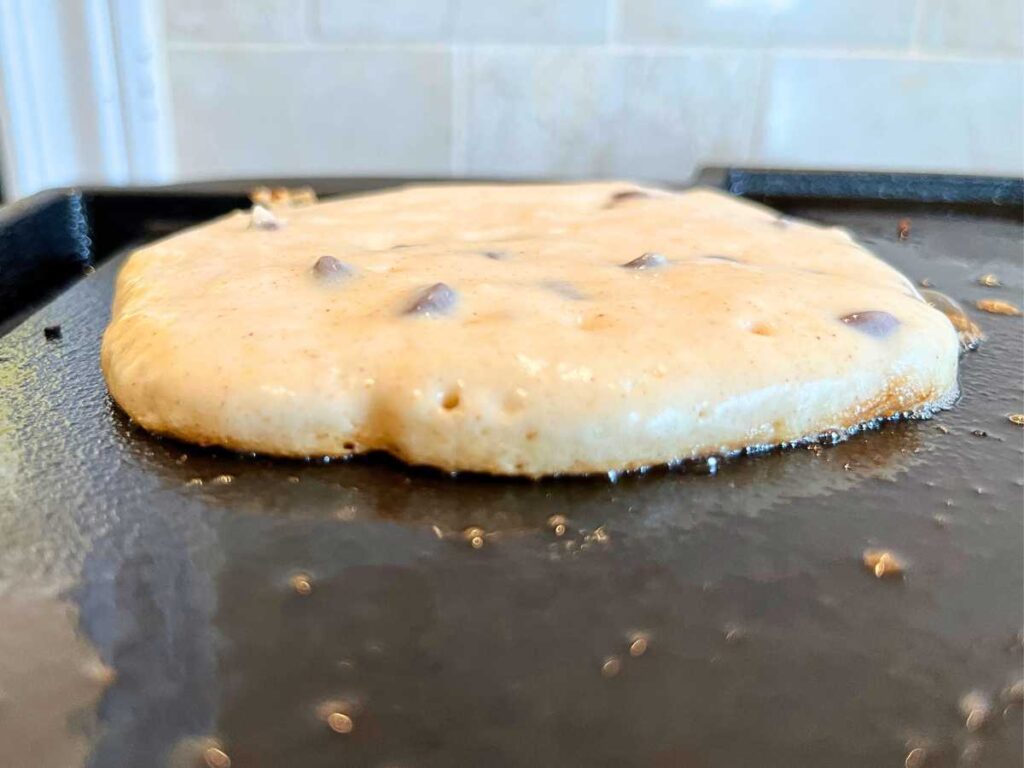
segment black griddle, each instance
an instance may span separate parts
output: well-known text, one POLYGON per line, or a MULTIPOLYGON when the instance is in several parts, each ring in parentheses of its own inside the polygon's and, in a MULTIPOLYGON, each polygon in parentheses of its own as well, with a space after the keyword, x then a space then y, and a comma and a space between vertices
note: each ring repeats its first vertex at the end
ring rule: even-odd
MULTIPOLYGON (((126 252, 141 243, 245 204, 246 182, 155 191, 75 190, 41 195, 0 212, 0 585, 13 590, 57 582, 78 609, 81 631, 118 675, 99 703, 90 767, 162 766, 194 736, 219 738, 236 768, 291 766, 901 766, 911 747, 926 747, 930 766, 1022 764, 1021 708, 1000 703, 998 691, 1021 676, 1024 590, 1024 432, 1006 416, 1023 410, 1024 350, 1021 319, 970 311, 989 339, 961 362, 962 399, 931 421, 890 423, 833 446, 814 446, 721 462, 716 475, 696 465, 632 476, 535 482, 447 476, 378 457, 328 464, 245 457, 154 438, 132 425, 108 398, 98 365, 99 339, 109 315, 113 278, 126 252), (879 580, 863 568, 860 554, 867 547, 892 548, 908 561, 904 580, 879 580), (993 716, 977 733, 966 730, 957 700, 973 688, 993 696, 993 716), (318 704, 345 699, 356 725, 351 734, 335 734, 316 716, 318 704), (300 596, 289 581, 297 572, 310 575, 313 592, 300 596), (636 631, 648 637, 647 652, 634 659, 627 648, 636 631), (472 525, 486 531, 478 550, 462 535, 472 525), (564 515, 569 530, 559 538, 546 521, 564 515), (47 340, 43 328, 57 325, 62 338, 47 340)), ((841 225, 906 273, 969 304, 982 297, 1023 303, 1021 180, 746 171, 708 173, 703 180, 816 221, 841 225), (982 273, 998 274, 1004 287, 986 289, 975 282, 982 273), (897 221, 912 219, 910 239, 897 240, 897 221)), ((397 184, 397 180, 314 181, 320 192, 355 192, 397 184)))

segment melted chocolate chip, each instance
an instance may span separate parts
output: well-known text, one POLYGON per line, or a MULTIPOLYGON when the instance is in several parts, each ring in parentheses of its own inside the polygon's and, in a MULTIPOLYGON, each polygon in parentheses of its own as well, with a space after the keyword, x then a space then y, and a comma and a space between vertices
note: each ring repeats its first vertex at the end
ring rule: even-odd
POLYGON ((554 292, 567 299, 575 301, 584 300, 586 297, 575 285, 567 281, 548 281, 543 283, 543 287, 554 292))
POLYGON ((888 312, 877 310, 869 310, 850 314, 840 318, 843 323, 855 328, 861 332, 876 338, 883 338, 893 333, 900 324, 899 320, 888 312))
POLYGON ((648 252, 620 266, 629 269, 636 269, 640 270, 665 266, 668 264, 668 259, 663 255, 653 252, 648 252))
POLYGON ((642 199, 648 199, 653 196, 643 190, 626 190, 615 193, 610 197, 606 207, 613 207, 621 203, 642 199))
POLYGON ((56 340, 62 338, 62 329, 60 325, 54 325, 52 326, 48 326, 44 328, 44 336, 46 340, 56 340))
POLYGON ((322 255, 315 263, 313 267, 313 271, 317 278, 324 280, 335 280, 349 275, 353 272, 350 267, 332 256, 328 255, 322 255))
POLYGON ((405 314, 416 315, 437 315, 450 313, 457 303, 457 293, 444 283, 436 283, 421 292, 405 311, 405 314))

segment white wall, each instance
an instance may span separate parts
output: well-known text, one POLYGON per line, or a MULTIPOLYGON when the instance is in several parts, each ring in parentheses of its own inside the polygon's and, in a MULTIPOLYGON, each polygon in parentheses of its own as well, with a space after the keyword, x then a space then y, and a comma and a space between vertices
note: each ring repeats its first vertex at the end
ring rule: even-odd
MULTIPOLYGON (((156 103, 168 162, 156 175, 169 180, 238 176, 380 174, 586 177, 614 176, 684 181, 702 164, 742 163, 771 166, 946 171, 1020 175, 1024 166, 1024 4, 1019 0, 429 0, 136 0, 161 20, 152 68, 168 93, 156 103)), ((64 0, 64 4, 108 5, 116 15, 133 0, 64 0)), ((128 181, 147 181, 130 169, 128 181)))
POLYGON ((1024 160, 1022 145, 1022 2, 1016 0, 483 0, 165 0, 179 172, 189 177, 275 173, 323 174, 378 173, 564 176, 631 176, 685 180, 701 164, 730 162, 802 167, 913 169, 1019 174, 1024 160))

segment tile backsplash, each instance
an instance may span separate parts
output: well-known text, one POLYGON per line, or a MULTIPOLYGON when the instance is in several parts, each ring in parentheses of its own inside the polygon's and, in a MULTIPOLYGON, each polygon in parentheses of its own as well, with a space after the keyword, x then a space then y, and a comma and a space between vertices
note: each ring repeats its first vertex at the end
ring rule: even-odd
POLYGON ((178 177, 380 174, 582 178, 611 176, 683 182, 702 166, 733 163, 781 167, 859 168, 1021 174, 1024 166, 1024 23, 1019 0, 503 0, 163 0, 178 177))

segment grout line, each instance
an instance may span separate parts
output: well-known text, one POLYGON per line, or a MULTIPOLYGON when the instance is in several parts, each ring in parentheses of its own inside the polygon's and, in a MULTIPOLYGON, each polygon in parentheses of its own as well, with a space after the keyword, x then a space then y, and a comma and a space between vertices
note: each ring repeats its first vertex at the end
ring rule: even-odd
POLYGON ((302 34, 303 40, 307 43, 311 43, 318 38, 317 29, 318 13, 314 8, 314 4, 313 0, 303 0, 302 15, 302 34))
POLYGON ((762 51, 759 66, 757 92, 755 102, 755 111, 753 116, 750 135, 747 146, 746 162, 757 164, 764 144, 763 135, 766 117, 766 112, 770 105, 771 74, 774 67, 774 61, 770 51, 762 51))
POLYGON ((605 11, 606 34, 605 41, 606 45, 610 46, 615 44, 618 28, 618 13, 617 0, 606 0, 605 11))
POLYGON ((911 27, 911 33, 909 45, 909 53, 916 58, 921 52, 921 38, 923 33, 923 29, 926 7, 926 0, 916 0, 911 27))
MULTIPOLYGON (((764 53, 779 57, 848 60, 910 60, 928 62, 970 63, 975 62, 997 62, 1016 63, 1020 61, 1020 56, 1005 52, 966 54, 962 52, 919 52, 902 49, 862 49, 858 50, 786 47, 762 48, 758 49, 723 46, 684 46, 608 44, 586 45, 481 43, 472 45, 473 49, 488 53, 507 53, 539 51, 602 53, 612 56, 647 56, 658 55, 666 57, 699 55, 718 56, 737 56, 764 53)), ((322 42, 300 43, 236 43, 188 42, 180 41, 168 41, 167 50, 174 52, 219 52, 223 51, 281 53, 309 51, 326 52, 385 52, 402 51, 416 53, 450 53, 457 45, 450 43, 328 43, 322 42)))
POLYGON ((463 117, 465 106, 460 86, 461 81, 460 72, 463 65, 464 52, 460 46, 452 44, 449 64, 450 70, 450 119, 449 176, 461 176, 464 169, 464 124, 463 117))

